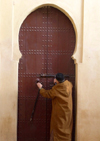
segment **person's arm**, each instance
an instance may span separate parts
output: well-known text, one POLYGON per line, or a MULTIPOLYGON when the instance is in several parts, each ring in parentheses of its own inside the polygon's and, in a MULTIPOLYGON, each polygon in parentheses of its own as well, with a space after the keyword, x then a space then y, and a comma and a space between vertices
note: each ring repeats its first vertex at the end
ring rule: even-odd
POLYGON ((53 99, 55 96, 54 90, 53 89, 47 90, 46 91, 43 87, 41 90, 40 88, 40 94, 44 97, 53 99))
POLYGON ((41 83, 37 83, 37 85, 40 90, 40 94, 44 97, 53 99, 55 96, 55 90, 53 88, 49 90, 44 90, 46 89, 42 88, 42 84, 41 83))

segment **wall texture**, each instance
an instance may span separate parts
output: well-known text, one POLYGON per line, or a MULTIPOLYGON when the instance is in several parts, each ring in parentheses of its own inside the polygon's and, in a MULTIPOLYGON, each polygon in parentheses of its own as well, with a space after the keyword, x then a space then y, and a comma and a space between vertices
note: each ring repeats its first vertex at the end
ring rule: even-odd
POLYGON ((100 123, 100 101, 99 103, 100 95, 100 64, 99 66, 100 58, 100 17, 100 1, 98 0, 68 0, 8 0, 0 0, 0 141, 17 141, 17 109, 18 87, 18 63, 21 56, 19 49, 18 37, 21 24, 28 15, 30 13, 39 7, 46 5, 50 5, 55 7, 62 11, 65 15, 69 17, 72 22, 75 29, 76 35, 76 45, 74 53, 72 57, 76 65, 76 84, 77 106, 76 131, 76 141, 100 141, 100 129, 99 131, 100 123))

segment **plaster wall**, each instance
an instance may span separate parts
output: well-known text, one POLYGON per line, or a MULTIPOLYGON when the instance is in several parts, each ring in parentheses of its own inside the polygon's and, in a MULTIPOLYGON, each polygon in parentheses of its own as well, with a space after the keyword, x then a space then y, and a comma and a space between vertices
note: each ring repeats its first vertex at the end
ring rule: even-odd
POLYGON ((76 33, 76 43, 75 50, 72 57, 75 61, 76 67, 76 84, 77 106, 76 130, 76 141, 100 141, 100 133, 99 129, 100 123, 100 106, 99 102, 100 96, 100 68, 99 64, 100 60, 100 44, 99 40, 100 36, 100 17, 99 19, 100 13, 100 1, 98 0, 69 0, 28 0, 0 0, 0 141, 17 141, 17 110, 18 88, 18 63, 21 56, 19 49, 18 37, 21 24, 28 15, 30 13, 39 7, 46 5, 50 5, 56 7, 68 16, 72 22, 76 33))
POLYGON ((88 0, 89 1, 84 0, 84 7, 83 26, 83 62, 79 64, 78 65, 78 70, 77 95, 77 103, 78 105, 77 110, 78 108, 77 115, 77 134, 77 140, 80 141, 99 141, 100 139, 100 128, 99 130, 100 124, 100 101, 99 103, 100 97, 100 64, 99 66, 100 60, 100 17, 100 1, 98 0, 94 1, 88 0))

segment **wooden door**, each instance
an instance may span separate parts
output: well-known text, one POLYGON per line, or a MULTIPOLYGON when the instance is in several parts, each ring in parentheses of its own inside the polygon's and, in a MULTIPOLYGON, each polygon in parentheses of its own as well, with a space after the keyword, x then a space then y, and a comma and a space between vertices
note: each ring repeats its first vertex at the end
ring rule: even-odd
MULTIPOLYGON (((54 75, 59 72, 61 72, 70 76, 75 76, 75 68, 74 63, 71 57, 73 53, 75 45, 75 34, 74 29, 71 22, 62 12, 55 8, 47 6, 48 7, 43 7, 38 9, 30 14, 25 20, 22 25, 20 29, 19 38, 19 45, 22 56, 19 62, 19 72, 18 85, 19 83, 18 92, 18 133, 17 131, 18 136, 17 141, 49 141, 50 118, 51 114, 51 100, 49 99, 43 98, 40 94, 39 96, 36 107, 35 112, 33 117, 33 121, 30 122, 30 119, 31 115, 37 95, 38 91, 38 89, 36 85, 36 77, 40 78, 44 88, 49 89, 53 86, 53 78, 44 78, 39 76, 42 74, 50 74, 54 75)), ((75 85, 75 77, 69 77, 68 79, 75 85)), ((74 98, 74 87, 73 90, 73 102, 75 105, 74 98)), ((75 112, 73 110, 74 114, 75 116, 75 112)), ((73 135, 74 137, 74 132, 73 131, 73 135)))

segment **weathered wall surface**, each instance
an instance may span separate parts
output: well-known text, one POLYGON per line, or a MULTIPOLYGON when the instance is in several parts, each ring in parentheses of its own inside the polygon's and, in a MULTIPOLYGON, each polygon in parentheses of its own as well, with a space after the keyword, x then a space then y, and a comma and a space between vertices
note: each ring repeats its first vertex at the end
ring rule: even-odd
POLYGON ((36 9, 41 6, 48 5, 54 6, 63 12, 69 17, 73 24, 75 29, 76 35, 76 44, 75 51, 73 55, 73 59, 75 60, 76 66, 76 84, 77 106, 77 111, 76 134, 76 141, 100 141, 100 129, 99 131, 100 123, 100 101, 99 103, 100 95, 100 64, 99 66, 100 58, 100 40, 99 42, 100 36, 100 0, 87 0, 89 1, 83 0, 48 0, 16 0, 0 0, 0 141, 17 141, 17 113, 18 79, 18 62, 21 55, 19 48, 18 37, 21 24, 28 15, 30 13, 36 9))
POLYGON ((99 103, 100 97, 100 53, 100 17, 100 2, 99 0, 93 1, 95 0, 90 0, 86 1, 86 0, 84 2, 84 14, 83 21, 84 25, 83 32, 83 61, 82 63, 78 65, 78 94, 77 92, 78 100, 78 111, 77 115, 78 117, 77 121, 78 125, 78 132, 77 140, 80 141, 94 141, 92 140, 99 141, 100 139, 100 129, 99 131, 100 123, 100 101, 99 103))
POLYGON ((17 108, 17 62, 13 61, 12 56, 13 55, 12 52, 13 48, 12 43, 12 2, 11 0, 7 1, 8 0, 3 1, 1 0, 0 3, 0 141, 14 141, 16 137, 16 130, 17 108))

